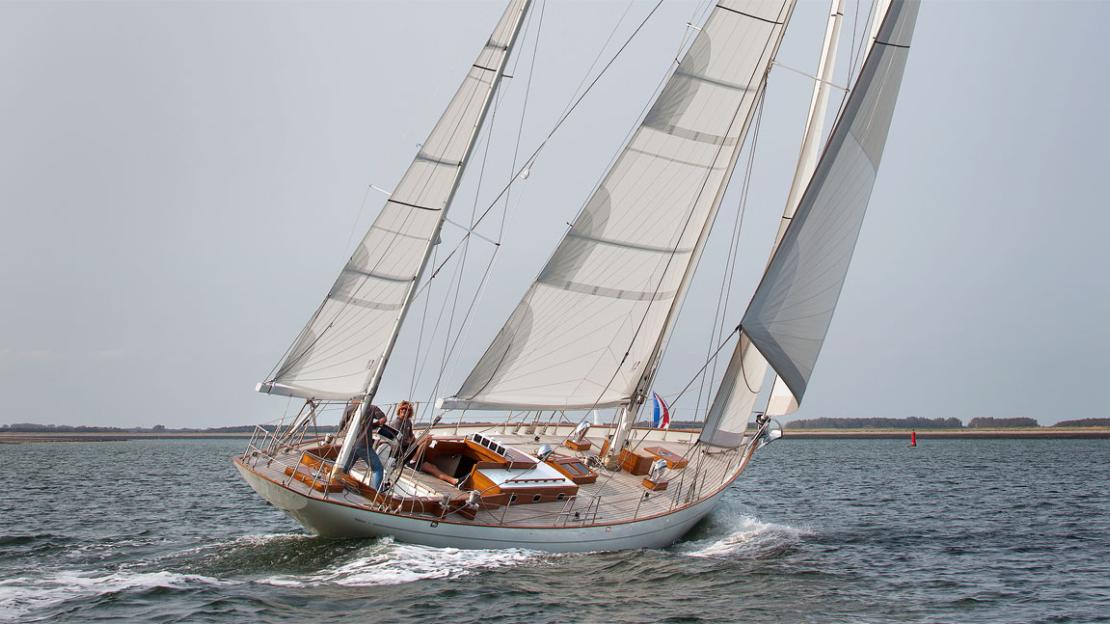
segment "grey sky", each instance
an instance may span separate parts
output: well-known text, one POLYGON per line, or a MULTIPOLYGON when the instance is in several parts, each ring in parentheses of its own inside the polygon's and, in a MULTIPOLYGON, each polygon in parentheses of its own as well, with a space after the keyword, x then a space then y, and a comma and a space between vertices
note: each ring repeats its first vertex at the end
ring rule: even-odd
MULTIPOLYGON (((341 3, 22 3, 0 2, 0 361, 1 423, 209 426, 267 421, 279 417, 288 402, 253 392, 314 309, 384 197, 373 192, 360 212, 367 183, 389 188, 405 168, 503 9, 501 2, 341 3)), ((1110 348, 1110 263, 1105 121, 1108 3, 931 2, 923 5, 897 112, 865 226, 837 314, 799 416, 1033 416, 1045 423, 1072 417, 1106 416, 1104 349, 1110 348)), ((483 299, 437 394, 452 392, 514 306, 603 172, 676 51, 695 4, 668 1, 550 146, 528 180, 514 188, 504 245, 483 299)), ((728 319, 736 323, 766 258, 794 165, 810 87, 808 79, 779 67, 772 73, 728 319)), ((626 5, 622 2, 551 2, 545 13, 521 148, 529 152, 558 116, 626 5)), ((655 389, 669 395, 684 385, 705 357, 739 185, 735 179, 655 389)), ((527 70, 522 62, 500 108, 478 205, 483 209, 508 176, 527 70)), ((782 64, 813 71, 828 3, 800 2, 780 56, 782 64)), ((383 401, 408 395, 422 306, 418 306, 383 386, 383 401)), ((475 203, 478 166, 471 168, 451 216, 466 222, 475 203)), ((413 398, 430 397, 439 355, 428 362, 413 398)), ((483 267, 491 247, 475 242, 467 263, 472 275, 483 267)), ((442 299, 442 283, 433 296, 425 342, 442 299)), ((637 2, 628 20, 639 21, 651 4, 637 2)), ((432 344, 442 353, 443 329, 432 344)), ((496 219, 482 231, 496 236, 496 219)))

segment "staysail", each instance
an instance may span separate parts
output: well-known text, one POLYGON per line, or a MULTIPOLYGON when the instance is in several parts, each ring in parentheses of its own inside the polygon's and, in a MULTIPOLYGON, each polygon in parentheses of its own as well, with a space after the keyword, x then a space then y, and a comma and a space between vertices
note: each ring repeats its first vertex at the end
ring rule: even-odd
POLYGON ((752 371, 744 368, 754 358, 764 358, 781 380, 775 402, 785 401, 783 385, 796 403, 800 404, 833 315, 868 204, 895 107, 919 6, 919 0, 896 0, 890 4, 875 41, 809 185, 741 321, 741 335, 709 413, 700 440, 715 446, 735 446, 741 439, 762 379, 752 387, 752 371))
POLYGON ((724 0, 717 4, 638 128, 514 312, 455 395, 441 402, 448 409, 582 409, 626 404, 652 363, 674 307, 681 299, 690 266, 695 265, 719 202, 719 191, 727 183, 793 4, 793 0, 724 0))
POLYGON ((259 391, 305 398, 345 400, 366 394, 379 375, 396 338, 400 323, 438 235, 498 83, 531 0, 512 0, 446 109, 325 298, 271 377, 258 387, 259 391))

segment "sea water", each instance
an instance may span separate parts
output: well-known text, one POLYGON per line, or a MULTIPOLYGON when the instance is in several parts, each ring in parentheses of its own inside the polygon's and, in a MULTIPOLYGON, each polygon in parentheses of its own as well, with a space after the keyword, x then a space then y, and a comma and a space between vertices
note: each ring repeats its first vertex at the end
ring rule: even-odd
POLYGON ((240 441, 151 441, 0 445, 0 622, 403 622, 407 621, 496 622, 1110 622, 1110 440, 921 440, 914 450, 901 440, 785 440, 758 453, 750 469, 728 490, 719 508, 680 543, 665 549, 558 556, 520 549, 485 551, 428 548, 390 540, 321 540, 305 534, 295 522, 261 500, 240 479, 228 460, 244 446, 240 441))

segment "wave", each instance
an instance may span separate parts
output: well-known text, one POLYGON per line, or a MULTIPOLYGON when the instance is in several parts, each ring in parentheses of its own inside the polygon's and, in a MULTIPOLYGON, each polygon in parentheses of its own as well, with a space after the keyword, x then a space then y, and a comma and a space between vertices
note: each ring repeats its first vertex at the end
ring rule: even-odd
POLYGON ((815 532, 807 528, 797 528, 780 524, 765 522, 749 515, 743 515, 719 519, 712 519, 708 537, 684 542, 677 547, 678 552, 695 557, 718 558, 745 558, 756 559, 772 557, 789 550, 815 532))
POLYGON ((40 541, 62 538, 49 533, 40 533, 38 534, 0 534, 0 546, 20 545, 33 543, 40 541))
POLYGON ((140 591, 159 588, 172 589, 182 589, 199 586, 216 586, 230 584, 225 581, 199 575, 164 572, 143 572, 119 571, 111 574, 98 576, 87 573, 71 571, 63 571, 46 578, 17 577, 0 581, 0 621, 11 621, 33 610, 45 608, 72 600, 112 594, 127 591, 140 591))
POLYGON ((307 575, 280 575, 261 579, 260 582, 278 586, 305 586, 327 584, 359 586, 394 585, 429 579, 455 578, 478 572, 533 562, 543 553, 520 549, 488 550, 465 550, 453 548, 438 548, 398 543, 389 538, 385 538, 372 545, 356 551, 354 560, 307 575))

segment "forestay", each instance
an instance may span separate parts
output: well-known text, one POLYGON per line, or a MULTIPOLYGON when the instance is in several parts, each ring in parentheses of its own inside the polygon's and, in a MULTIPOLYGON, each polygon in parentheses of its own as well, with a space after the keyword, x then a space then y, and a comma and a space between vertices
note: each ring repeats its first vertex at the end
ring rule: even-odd
POLYGON ((612 406, 627 402, 652 361, 673 307, 679 301, 688 269, 696 262, 704 232, 719 202, 718 192, 726 183, 794 0, 724 0, 711 14, 634 134, 526 294, 454 397, 444 400, 442 407, 464 409, 568 409, 612 406))
MULTIPOLYGON (((758 388, 752 386, 753 371, 744 367, 761 354, 776 372, 797 404, 801 402, 830 323, 845 278, 873 186, 893 114, 919 6, 918 0, 900 0, 892 2, 855 86, 834 129, 825 152, 791 222, 762 279, 741 322, 741 335, 711 408, 701 438, 704 442, 719 446, 735 446, 746 427, 758 388), (749 342, 759 353, 750 353, 749 342)), ((781 385, 774 400, 779 404, 786 400, 781 385)))
POLYGON ((445 111, 307 326, 303 330, 272 377, 258 387, 263 392, 321 399, 348 399, 365 393, 376 369, 389 353, 403 313, 437 238, 448 208, 509 55, 529 0, 512 0, 445 111))

